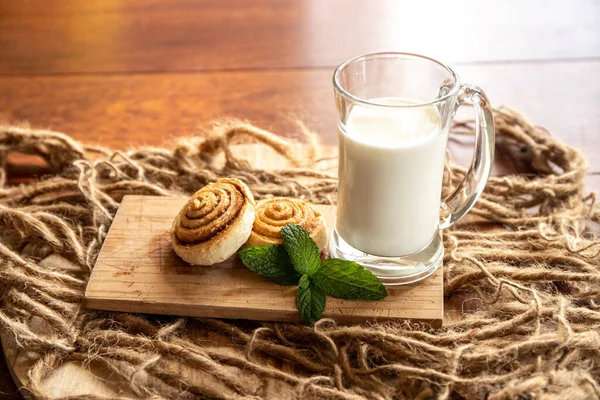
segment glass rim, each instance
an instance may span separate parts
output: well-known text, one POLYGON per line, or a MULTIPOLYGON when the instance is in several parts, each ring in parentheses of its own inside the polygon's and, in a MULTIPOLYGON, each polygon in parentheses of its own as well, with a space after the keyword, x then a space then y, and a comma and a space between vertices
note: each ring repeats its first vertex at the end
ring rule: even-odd
POLYGON ((335 70, 333 76, 333 81, 334 89, 341 95, 353 101, 362 105, 392 108, 413 108, 434 105, 445 101, 452 97, 459 89, 460 83, 458 75, 447 65, 433 58, 414 53, 400 52, 377 52, 359 55, 349 59, 340 64, 335 70), (422 102, 415 104, 400 105, 394 104, 383 104, 361 98, 352 94, 341 86, 339 81, 340 73, 350 65, 362 59, 372 59, 374 58, 396 58, 419 59, 431 62, 440 66, 446 70, 454 80, 454 84, 450 91, 442 97, 434 99, 430 101, 422 102))

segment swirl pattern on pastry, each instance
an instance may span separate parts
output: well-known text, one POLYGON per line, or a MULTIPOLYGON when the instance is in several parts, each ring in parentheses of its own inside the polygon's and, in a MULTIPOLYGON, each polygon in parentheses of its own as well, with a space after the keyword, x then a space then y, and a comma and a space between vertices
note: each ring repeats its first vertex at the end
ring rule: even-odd
POLYGON ((171 231, 172 242, 175 252, 186 261, 193 264, 208 265, 223 261, 235 253, 248 238, 250 234, 254 217, 254 199, 248 187, 241 181, 231 178, 225 178, 204 187, 194 194, 186 203, 175 219, 171 231))
POLYGON ((282 243, 281 229, 288 224, 294 224, 301 225, 310 235, 321 250, 325 247, 327 240, 327 230, 325 221, 323 215, 317 210, 316 210, 309 201, 290 198, 273 198, 262 200, 257 202, 256 207, 256 217, 254 223, 252 232, 246 246, 269 245, 282 243))

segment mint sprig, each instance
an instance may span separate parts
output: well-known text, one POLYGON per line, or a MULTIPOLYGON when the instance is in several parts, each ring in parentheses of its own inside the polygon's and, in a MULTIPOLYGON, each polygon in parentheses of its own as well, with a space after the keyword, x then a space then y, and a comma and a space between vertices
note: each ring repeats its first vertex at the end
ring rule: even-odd
POLYGON ((330 296, 342 299, 381 300, 387 296, 387 292, 383 284, 370 272, 355 262, 338 259, 329 259, 321 261, 321 266, 312 277, 312 281, 323 289, 330 296))
POLYGON ((355 262, 338 259, 329 259, 321 261, 318 247, 304 228, 299 225, 285 225, 281 231, 284 245, 260 246, 250 247, 239 252, 240 259, 252 271, 283 285, 289 285, 298 284, 296 303, 302 317, 306 322, 313 324, 320 319, 325 309, 327 295, 345 300, 380 300, 388 296, 384 285, 370 272, 355 262))
POLYGON ((283 244, 289 256, 296 271, 304 275, 312 275, 319 269, 321 261, 320 258, 320 252, 317 245, 312 239, 307 231, 301 226, 288 224, 281 229, 281 233, 283 240, 283 244))
POLYGON ((252 271, 281 285, 297 285, 299 280, 302 275, 295 270, 290 259, 283 245, 271 245, 267 246, 258 246, 250 247, 240 251, 238 254, 242 262, 252 271))
POLYGON ((313 324, 320 319, 325 309, 326 303, 326 294, 323 289, 311 281, 311 278, 307 275, 302 275, 298 284, 298 290, 296 300, 297 307, 304 320, 310 324, 313 324))

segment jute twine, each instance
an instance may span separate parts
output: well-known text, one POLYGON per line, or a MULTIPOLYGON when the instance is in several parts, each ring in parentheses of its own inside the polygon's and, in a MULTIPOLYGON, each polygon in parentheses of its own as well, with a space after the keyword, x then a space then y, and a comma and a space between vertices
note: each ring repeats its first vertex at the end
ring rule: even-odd
MULTIPOLYGON (((593 196, 582 191, 587 162, 579 151, 564 145, 515 111, 503 108, 495 112, 499 150, 519 158, 530 170, 523 174, 491 178, 484 194, 470 214, 504 228, 490 231, 469 223, 445 232, 444 289, 448 302, 464 300, 465 315, 437 330, 413 322, 341 326, 330 320, 321 320, 315 327, 270 323, 259 324, 203 319, 160 317, 90 311, 81 307, 82 297, 94 260, 124 194, 171 195, 191 192, 220 177, 237 177, 248 183, 258 198, 272 195, 305 197, 318 204, 335 201, 336 179, 318 170, 317 151, 298 158, 293 143, 244 123, 224 123, 197 137, 181 141, 173 150, 150 148, 120 152, 84 146, 60 133, 9 126, 0 127, 0 284, 1 294, 0 327, 15 336, 16 343, 36 357, 25 389, 36 398, 50 398, 42 381, 61 364, 69 360, 110 372, 110 383, 122 398, 260 398, 389 399, 394 398, 583 399, 600 398, 600 241, 589 227, 600 222, 600 213, 593 196), (229 143, 240 135, 249 136, 287 157, 295 167, 275 172, 260 171, 234 155, 229 143), (16 187, 7 185, 6 155, 15 152, 36 154, 44 158, 53 169, 44 179, 16 187), (52 253, 69 260, 77 268, 66 271, 37 262, 52 253), (42 318, 48 326, 42 331, 31 328, 30 316, 42 318), (214 154, 225 153, 225 167, 216 165, 214 154)), ((467 170, 454 165, 446 165, 444 187, 446 194, 461 181, 467 170)), ((454 134, 473 134, 472 122, 454 125, 454 134)), ((79 398, 104 398, 100 396, 75 396, 79 398)))

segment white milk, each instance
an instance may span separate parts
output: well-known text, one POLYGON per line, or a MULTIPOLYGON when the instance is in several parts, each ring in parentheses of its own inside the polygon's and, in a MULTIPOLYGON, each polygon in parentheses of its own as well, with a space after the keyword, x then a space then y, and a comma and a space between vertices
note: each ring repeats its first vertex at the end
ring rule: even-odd
MULTIPOLYGON (((339 175, 340 180, 336 227, 337 233, 349 244, 360 251, 379 256, 400 256, 417 252, 429 244, 438 228, 443 169, 448 130, 441 131, 440 117, 436 106, 398 108, 372 107, 356 105, 351 111, 345 128, 339 128, 339 144, 340 148, 339 175)), ((410 105, 419 103, 413 100, 398 98, 379 98, 370 101, 390 105, 410 105)))

